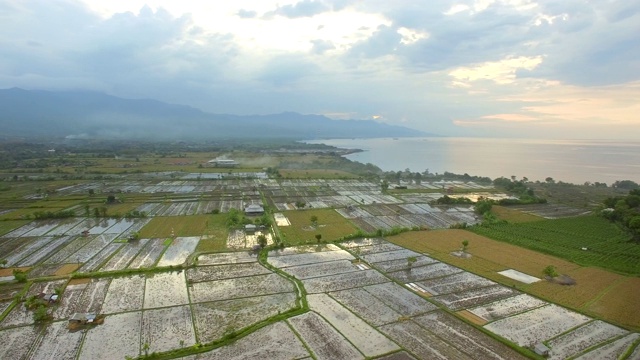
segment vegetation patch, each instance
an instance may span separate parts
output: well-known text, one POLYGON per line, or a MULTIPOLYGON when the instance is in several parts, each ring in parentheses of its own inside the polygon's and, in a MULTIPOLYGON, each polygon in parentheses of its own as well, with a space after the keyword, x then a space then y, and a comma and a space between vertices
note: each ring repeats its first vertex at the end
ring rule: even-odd
POLYGON ((539 216, 527 213, 509 207, 494 205, 496 206, 492 206, 491 210, 498 219, 506 221, 510 223, 518 223, 538 221, 543 220, 543 218, 539 216))
POLYGON ((4 221, 0 221, 0 235, 3 235, 8 233, 28 223, 30 221, 28 220, 8 220, 4 221))
POLYGON ((358 230, 351 222, 332 209, 321 209, 317 210, 304 210, 288 211, 283 213, 291 221, 291 226, 281 227, 279 229, 283 236, 285 243, 292 245, 310 243, 317 243, 316 234, 320 234, 323 241, 334 241, 343 237, 356 233, 358 230), (315 225, 312 219, 315 216, 316 218, 315 225))
POLYGON ((187 237, 192 236, 199 236, 219 233, 216 229, 215 225, 220 223, 220 217, 224 218, 226 214, 219 214, 215 215, 199 215, 187 216, 155 217, 139 231, 142 238, 165 238, 175 236, 187 237))
POLYGON ((640 264, 637 260, 640 256, 640 246, 630 241, 630 236, 615 225, 602 218, 595 216, 576 217, 515 224, 509 223, 494 223, 470 228, 473 232, 497 240, 502 241, 566 259, 584 266, 594 266, 634 275, 640 274, 640 264))

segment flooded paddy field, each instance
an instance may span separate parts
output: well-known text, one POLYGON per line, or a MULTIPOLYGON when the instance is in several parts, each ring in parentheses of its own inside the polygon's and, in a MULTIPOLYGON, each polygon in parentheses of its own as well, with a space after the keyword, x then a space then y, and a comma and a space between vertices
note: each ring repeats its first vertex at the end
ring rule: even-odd
POLYGON ((109 286, 107 294, 102 305, 102 313, 109 314, 129 311, 140 310, 143 308, 143 301, 145 293, 145 282, 146 280, 144 275, 133 275, 135 276, 113 278, 109 286))
POLYGON ((354 288, 328 293, 328 294, 352 312, 357 315, 368 323, 374 326, 378 326, 398 321, 404 314, 399 313, 384 302, 371 294, 363 288, 354 288))
POLYGON ((364 356, 335 329, 325 320, 314 312, 310 312, 291 318, 287 320, 314 354, 317 359, 324 359, 328 360, 339 359, 364 359, 364 356))
POLYGON ((416 355, 420 359, 440 359, 444 360, 453 359, 473 359, 456 348, 450 345, 426 329, 411 320, 406 321, 398 322, 380 327, 381 331, 390 338, 405 349, 416 355))
POLYGON ((495 321, 483 327, 488 330, 506 338, 522 346, 531 346, 561 334, 566 331, 592 320, 585 316, 551 304, 517 315, 495 321))
POLYGON ((519 292, 510 288, 500 285, 495 284, 487 287, 474 289, 463 290, 456 292, 432 297, 433 300, 441 304, 454 311, 474 307, 492 302, 519 294, 519 292))
POLYGON ((198 263, 201 265, 208 265, 231 264, 240 263, 257 262, 257 256, 246 252, 234 252, 232 253, 206 254, 198 256, 198 263))
POLYGON ((71 360, 75 359, 80 348, 84 333, 79 331, 77 332, 70 332, 67 328, 67 321, 55 322, 46 327, 41 335, 36 341, 28 359, 52 359, 71 360))
POLYGON ((167 351, 183 347, 189 347, 196 343, 195 334, 190 307, 187 305, 147 310, 143 311, 142 319, 141 340, 141 347, 148 343, 149 349, 149 353, 167 351))
POLYGON ((148 274, 146 280, 145 288, 144 307, 145 309, 161 307, 181 305, 189 303, 185 273, 181 271, 148 274))
POLYGON ((186 360, 211 360, 215 359, 242 360, 250 358, 261 359, 286 360, 289 359, 307 359, 311 357, 303 344, 287 324, 283 321, 266 326, 250 335, 232 343, 227 346, 221 347, 210 352, 196 355, 182 359, 186 360))
POLYGON ((141 250, 130 263, 127 267, 132 269, 147 268, 154 266, 164 251, 166 247, 164 239, 149 239, 147 246, 143 247, 141 250))
POLYGON ((397 345, 381 334, 371 326, 342 306, 326 294, 318 294, 308 296, 310 309, 319 314, 329 322, 355 346, 361 353, 367 357, 377 356, 400 349, 397 345))
POLYGON ((16 265, 22 267, 32 266, 38 263, 47 258, 52 254, 66 245, 71 242, 74 238, 70 236, 61 236, 52 238, 48 237, 42 237, 39 239, 46 239, 45 244, 35 251, 30 253, 30 254, 19 261, 16 265))
POLYGON ((338 261, 333 261, 310 264, 295 266, 286 268, 287 273, 299 279, 306 279, 353 272, 360 271, 358 267, 353 264, 351 260, 336 260, 338 261))
POLYGON ((307 292, 311 294, 341 290, 386 282, 389 280, 376 270, 365 270, 363 271, 358 271, 320 277, 316 277, 303 280, 307 292))
POLYGON ((25 326, 21 327, 3 330, 0 330, 0 358, 5 359, 25 359, 29 351, 33 346, 34 341, 36 340, 41 329, 34 326, 25 326))
POLYGON ((149 239, 139 239, 141 240, 133 241, 123 245, 120 250, 111 257, 100 269, 102 271, 109 271, 125 269, 127 266, 133 259, 145 246, 149 241, 149 239))
POLYGON ((227 300, 194 304, 192 306, 195 319, 195 325, 200 342, 210 342, 221 338, 226 334, 231 332, 238 331, 246 327, 287 311, 296 307, 296 295, 293 292, 227 300), (215 327, 210 325, 215 323, 215 327))
POLYGON ((322 251, 311 253, 306 253, 287 255, 283 255, 267 259, 275 267, 281 268, 310 264, 314 264, 320 262, 343 260, 353 260, 354 258, 351 254, 344 250, 336 250, 334 251, 322 251))
POLYGON ((294 285, 288 280, 277 274, 271 273, 272 274, 250 276, 231 279, 194 283, 189 287, 192 303, 206 302, 256 296, 266 295, 289 292, 293 292, 295 289, 294 285))
MULTIPOLYGON (((640 338, 640 334, 636 333, 632 333, 608 343, 584 354, 575 358, 579 360, 616 360, 620 358, 629 351, 640 338)), ((638 359, 637 349, 636 353, 631 355, 628 359, 638 359)))
POLYGON ((515 296, 470 309, 468 310, 472 313, 487 321, 491 321, 500 319, 540 307, 549 304, 546 302, 526 294, 521 294, 515 296))
POLYGON ((506 345, 497 342, 488 335, 473 327, 440 310, 438 310, 415 318, 414 321, 440 338, 445 339, 450 343, 472 358, 485 359, 509 360, 516 359, 526 359, 521 355, 506 345))
POLYGON ((415 282, 451 275, 463 272, 462 269, 440 262, 422 266, 412 267, 408 270, 403 270, 387 273, 390 277, 404 283, 415 282))
POLYGON ((85 262, 86 263, 77 270, 80 272, 90 272, 95 271, 102 266, 111 255, 117 252, 124 245, 119 243, 111 243, 107 245, 95 255, 85 262))
POLYGON ((179 265, 184 263, 189 255, 194 251, 201 237, 176 237, 171 243, 165 251, 163 255, 158 262, 156 266, 162 266, 179 265))
POLYGON ((227 264, 211 266, 200 266, 186 270, 187 282, 198 282, 220 280, 249 276, 260 275, 271 273, 272 272, 256 262, 251 262, 249 263, 227 264))
POLYGON ((123 359, 128 356, 135 357, 139 355, 141 347, 140 340, 142 312, 140 311, 110 315, 104 325, 97 326, 88 331, 87 330, 78 359, 104 360, 117 359, 123 359))
POLYGON ((549 359, 564 359, 576 355, 589 348, 596 345, 601 344, 617 337, 627 335, 628 331, 622 329, 598 320, 589 323, 551 340, 547 342, 551 350, 549 359))

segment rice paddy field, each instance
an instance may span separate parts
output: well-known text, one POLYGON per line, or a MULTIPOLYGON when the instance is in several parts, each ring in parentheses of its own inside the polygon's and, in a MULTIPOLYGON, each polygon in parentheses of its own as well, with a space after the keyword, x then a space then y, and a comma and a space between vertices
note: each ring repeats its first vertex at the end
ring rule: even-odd
POLYGON ((388 238, 392 242, 420 253, 428 253, 430 257, 440 260, 502 284, 522 290, 544 299, 635 330, 640 330, 640 317, 635 309, 640 306, 639 300, 632 295, 639 288, 636 283, 637 278, 619 274, 599 268, 581 266, 563 259, 499 241, 493 240, 465 230, 439 230, 433 231, 405 233, 388 238), (504 277, 496 272, 510 269, 514 269, 536 277, 543 277, 543 268, 552 264, 560 274, 565 274, 576 280, 577 284, 573 286, 564 286, 545 281, 526 284, 504 277), (470 241, 467 251, 471 258, 454 257, 451 253, 460 249, 464 240, 470 241))
MULTIPOLYGON (((294 170, 280 173, 290 178, 275 180, 252 168, 227 170, 198 168, 198 162, 208 160, 198 156, 191 158, 164 158, 156 165, 144 159, 124 174, 124 160, 104 159, 97 168, 123 172, 105 179, 59 182, 45 199, 20 182, 12 198, 0 194, 4 202, 0 214, 0 256, 11 268, 0 271, 0 358, 110 359, 151 355, 192 360, 261 358, 278 359, 409 359, 413 358, 512 359, 535 357, 529 348, 540 341, 551 349, 550 358, 611 359, 638 351, 638 295, 640 284, 637 278, 545 254, 542 248, 533 250, 463 230, 413 231, 389 238, 361 238, 334 244, 325 243, 358 233, 399 228, 442 229, 458 223, 474 224, 478 221, 471 206, 436 206, 428 203, 440 197, 443 188, 455 186, 457 195, 505 197, 488 187, 459 182, 409 184, 409 190, 382 192, 378 183, 354 178, 341 171, 294 170), (280 236, 289 247, 260 254, 251 250, 259 234, 234 231, 227 226, 228 211, 256 203, 283 213, 274 232, 264 229, 270 244, 280 236), (511 269, 540 278, 547 264, 578 281, 574 287, 544 281, 525 284, 497 273, 511 269), (39 324, 24 304, 26 297, 60 292, 60 300, 46 305, 52 320, 39 324), (145 212, 146 218, 86 217, 85 204, 91 209, 103 207, 107 194, 114 194, 121 201, 107 206, 109 216, 134 210, 145 212), (73 314, 91 312, 104 316, 104 322, 70 332, 67 321, 73 314), (73 210, 73 218, 30 221, 34 211, 73 210), (27 271, 27 285, 13 282, 12 267, 27 271), (469 241, 468 257, 453 256, 464 239, 469 241), (133 172, 155 167, 155 173, 133 172), (128 240, 135 233, 140 239, 128 240)), ((525 240, 543 242, 526 236, 583 237, 592 253, 611 251, 606 264, 622 263, 620 255, 626 248, 606 248, 599 240, 611 233, 601 222, 570 219, 540 220, 558 214, 574 214, 568 209, 541 207, 527 211, 496 207, 497 216, 510 222, 503 228, 491 228, 492 235, 518 230, 525 240)))
POLYGON ((502 241, 552 255, 564 258, 575 263, 585 266, 595 266, 632 275, 640 275, 640 264, 637 260, 640 256, 640 247, 630 240, 630 236, 613 224, 605 219, 597 216, 581 216, 567 218, 520 223, 493 224, 474 227, 472 231, 478 234, 497 240, 502 241))
POLYGON ((318 210, 288 211, 283 213, 289 220, 292 225, 280 228, 284 241, 289 244, 317 243, 315 236, 317 234, 322 235, 322 241, 333 241, 345 236, 356 233, 358 229, 348 220, 338 214, 335 210, 329 209, 322 209, 318 210), (313 227, 310 218, 315 215, 318 218, 317 227, 313 227))

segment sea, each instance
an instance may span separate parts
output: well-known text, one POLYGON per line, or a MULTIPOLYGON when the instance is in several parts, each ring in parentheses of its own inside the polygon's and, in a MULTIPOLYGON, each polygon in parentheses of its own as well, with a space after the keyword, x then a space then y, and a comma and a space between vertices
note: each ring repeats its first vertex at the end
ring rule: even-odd
POLYGON ((349 159, 363 163, 371 163, 386 171, 402 171, 409 169, 413 172, 443 173, 448 172, 494 178, 516 176, 517 180, 525 177, 531 181, 544 181, 549 177, 556 181, 578 184, 600 182, 609 185, 619 180, 630 180, 640 183, 640 141, 626 140, 564 140, 440 137, 427 137, 423 138, 330 139, 326 140, 309 140, 305 143, 320 143, 342 148, 363 150, 345 156, 349 159))

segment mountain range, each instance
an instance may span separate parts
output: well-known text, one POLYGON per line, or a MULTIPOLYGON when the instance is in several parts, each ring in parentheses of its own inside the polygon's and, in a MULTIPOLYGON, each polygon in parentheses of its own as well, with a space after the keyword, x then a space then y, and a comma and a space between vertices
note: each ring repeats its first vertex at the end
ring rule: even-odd
POLYGON ((367 120, 333 120, 321 115, 307 115, 291 112, 267 115, 237 115, 208 113, 190 106, 170 104, 161 101, 141 99, 125 99, 97 92, 83 91, 49 91, 13 88, 0 90, 0 121, 4 136, 124 139, 181 139, 250 138, 280 138, 303 139, 334 138, 412 137, 432 135, 413 129, 367 120))

